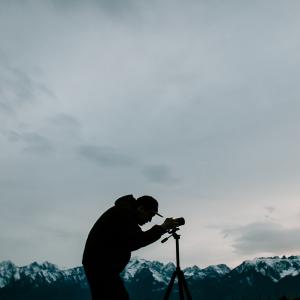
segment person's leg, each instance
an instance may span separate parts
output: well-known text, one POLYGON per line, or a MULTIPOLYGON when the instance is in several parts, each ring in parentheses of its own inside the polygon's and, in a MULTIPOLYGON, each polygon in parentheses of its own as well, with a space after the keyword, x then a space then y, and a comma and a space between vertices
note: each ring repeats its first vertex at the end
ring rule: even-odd
POLYGON ((111 299, 129 300, 130 300, 128 292, 125 287, 123 282, 119 275, 117 275, 112 282, 113 282, 112 290, 114 290, 113 294, 112 292, 113 297, 111 299))
POLYGON ((111 276, 106 276, 103 280, 103 285, 101 286, 105 285, 105 289, 100 290, 98 285, 98 291, 97 293, 97 298, 100 294, 103 298, 99 298, 100 299, 113 300, 130 300, 129 295, 119 275, 115 275, 111 276))
POLYGON ((130 300, 129 295, 121 279, 118 274, 112 274, 106 270, 101 270, 101 268, 90 268, 84 267, 92 298, 92 300, 130 300))

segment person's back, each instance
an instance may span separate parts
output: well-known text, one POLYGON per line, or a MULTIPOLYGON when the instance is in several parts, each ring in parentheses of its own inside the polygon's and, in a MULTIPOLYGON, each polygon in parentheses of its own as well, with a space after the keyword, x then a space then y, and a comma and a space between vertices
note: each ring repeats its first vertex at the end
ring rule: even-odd
POLYGON ((130 252, 128 241, 128 239, 132 233, 140 231, 140 229, 135 219, 134 213, 136 201, 131 194, 120 198, 116 200, 115 205, 102 214, 90 231, 86 243, 82 261, 83 265, 92 265, 101 267, 102 269, 111 270, 118 273, 122 271, 130 259, 130 252))

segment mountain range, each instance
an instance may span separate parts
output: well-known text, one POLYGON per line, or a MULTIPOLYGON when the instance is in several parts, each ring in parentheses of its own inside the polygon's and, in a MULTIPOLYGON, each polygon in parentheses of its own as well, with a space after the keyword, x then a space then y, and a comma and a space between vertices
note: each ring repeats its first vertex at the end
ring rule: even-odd
MULTIPOLYGON (((224 264, 206 267, 202 269, 195 265, 182 270, 184 274, 193 299, 228 300, 276 300, 283 296, 293 298, 300 297, 300 256, 277 257, 259 258, 245 261, 235 268, 231 269, 224 264)), ((17 266, 10 261, 2 261, 0 265, 0 300, 36 300, 40 299, 51 300, 86 300, 90 299, 88 287, 83 268, 79 267, 64 269, 48 262, 39 263, 34 262, 26 266, 17 266)), ((150 261, 136 257, 133 257, 121 275, 126 286, 133 300, 162 300, 176 266, 172 263, 163 264, 157 261, 150 261)), ((177 283, 174 284, 169 300, 179 299, 177 283)))

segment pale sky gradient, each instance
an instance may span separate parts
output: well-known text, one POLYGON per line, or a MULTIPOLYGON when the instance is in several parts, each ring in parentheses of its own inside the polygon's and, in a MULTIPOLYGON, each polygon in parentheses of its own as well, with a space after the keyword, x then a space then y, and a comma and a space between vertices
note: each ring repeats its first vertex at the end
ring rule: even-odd
MULTIPOLYGON (((247 259, 259 256, 300 254, 300 142, 299 138, 300 126, 300 1, 210 1, 107 0, 71 1, 65 0, 21 1, 3 0, 0 6, 0 261, 9 259, 19 265, 46 260, 64 267, 80 266, 83 247, 89 230, 98 217, 122 195, 131 194, 137 197, 146 194, 156 197, 160 203, 160 212, 165 216, 184 217, 186 222, 181 231, 180 247, 182 267, 197 265, 201 268, 213 264, 225 263, 232 268, 247 259)), ((132 254, 151 260, 175 261, 175 241, 169 240, 167 244, 156 243, 132 254)), ((160 224, 162 220, 156 219, 152 222, 160 224)))

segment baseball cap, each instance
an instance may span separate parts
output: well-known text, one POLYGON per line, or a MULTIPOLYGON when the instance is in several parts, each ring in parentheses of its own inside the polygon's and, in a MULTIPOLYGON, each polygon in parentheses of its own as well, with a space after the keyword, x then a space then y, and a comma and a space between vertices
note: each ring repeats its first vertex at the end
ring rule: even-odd
POLYGON ((141 205, 148 209, 153 210, 155 214, 161 217, 164 217, 159 213, 158 212, 158 201, 154 198, 151 196, 145 195, 140 197, 136 199, 137 203, 137 206, 141 205))

